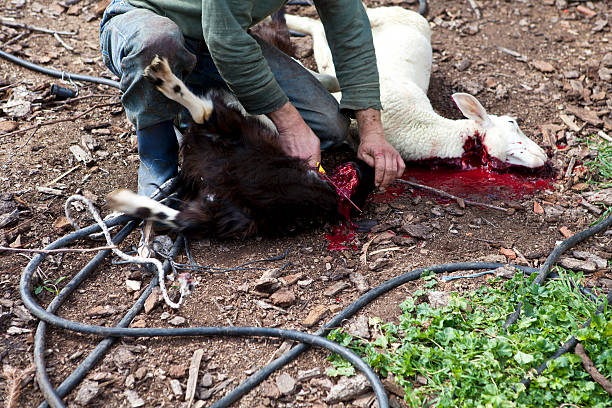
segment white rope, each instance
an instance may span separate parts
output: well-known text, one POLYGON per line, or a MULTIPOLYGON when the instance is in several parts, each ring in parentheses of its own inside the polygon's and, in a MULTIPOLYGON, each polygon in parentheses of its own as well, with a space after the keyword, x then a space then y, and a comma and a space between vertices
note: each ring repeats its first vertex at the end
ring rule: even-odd
MULTIPOLYGON (((193 284, 191 276, 187 273, 178 274, 180 297, 176 303, 171 300, 167 293, 165 282, 165 276, 162 264, 158 259, 149 257, 149 258, 128 255, 115 247, 111 250, 119 257, 125 261, 130 263, 145 264, 152 264, 157 268, 159 284, 165 303, 172 308, 176 309, 180 307, 193 290, 193 284)), ((75 201, 79 201, 85 204, 89 212, 100 227, 109 247, 113 245, 112 240, 108 229, 93 205, 86 197, 79 195, 72 195, 67 199, 64 207, 66 217, 71 224, 75 229, 79 229, 77 222, 70 216, 71 210, 70 204, 75 201)))

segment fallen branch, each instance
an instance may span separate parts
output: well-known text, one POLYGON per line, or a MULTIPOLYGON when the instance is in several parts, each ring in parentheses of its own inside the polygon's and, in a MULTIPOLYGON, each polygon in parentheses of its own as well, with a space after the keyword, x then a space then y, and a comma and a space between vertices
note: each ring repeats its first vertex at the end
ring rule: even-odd
POLYGON ((482 203, 464 199, 441 190, 435 188, 409 181, 400 179, 396 179, 395 181, 405 184, 434 193, 443 197, 449 198, 457 201, 461 200, 467 205, 477 206, 489 208, 508 213, 509 209, 504 208, 490 204, 482 203))
POLYGON ((59 31, 49 29, 35 26, 28 25, 23 23, 19 23, 7 20, 0 18, 0 25, 3 25, 14 28, 26 29, 27 30, 40 32, 50 34, 56 34, 60 35, 73 36, 78 34, 78 30, 73 32, 59 31))
POLYGON ((118 247, 114 245, 105 246, 92 248, 72 248, 50 249, 47 250, 43 249, 36 249, 14 248, 0 246, 0 252, 4 251, 15 252, 38 253, 50 254, 57 253, 71 253, 69 252, 80 253, 93 252, 110 249, 117 249, 118 247))
POLYGON ((590 359, 581 343, 577 343, 575 347, 575 354, 581 358, 583 366, 587 372, 593 379, 595 381, 603 387, 606 392, 612 396, 612 383, 598 371, 591 359, 590 359))
POLYGON ((120 104, 120 102, 114 102, 108 103, 95 105, 83 112, 77 115, 67 118, 59 119, 47 122, 43 122, 36 125, 31 126, 27 128, 16 130, 12 132, 7 133, 1 136, 5 137, 26 132, 33 129, 39 129, 45 126, 50 126, 59 123, 65 122, 74 121, 97 109, 110 106, 114 106, 120 104))

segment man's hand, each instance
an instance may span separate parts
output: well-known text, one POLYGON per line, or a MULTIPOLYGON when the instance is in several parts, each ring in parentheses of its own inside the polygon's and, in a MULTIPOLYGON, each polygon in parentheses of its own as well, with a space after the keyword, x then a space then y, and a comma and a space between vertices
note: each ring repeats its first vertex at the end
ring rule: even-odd
POLYGON ((380 188, 386 187, 395 179, 400 177, 403 173, 405 169, 405 164, 399 153, 385 140, 379 110, 370 108, 368 109, 356 111, 356 118, 359 126, 360 142, 358 150, 358 157, 375 169, 375 185, 380 188))
POLYGON ((311 167, 315 167, 321 161, 320 142, 318 138, 310 128, 304 121, 295 107, 289 101, 277 110, 269 113, 268 116, 274 123, 279 133, 279 141, 282 148, 289 156, 296 157, 307 160, 311 167))

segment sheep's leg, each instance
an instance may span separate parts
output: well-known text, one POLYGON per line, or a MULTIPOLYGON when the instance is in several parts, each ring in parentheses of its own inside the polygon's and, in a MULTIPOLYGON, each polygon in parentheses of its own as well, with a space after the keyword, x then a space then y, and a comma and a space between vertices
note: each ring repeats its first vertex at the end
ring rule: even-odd
POLYGON ((313 50, 315 61, 316 61, 319 73, 330 75, 334 77, 336 76, 332 58, 331 50, 329 48, 322 23, 320 21, 310 18, 286 14, 285 17, 289 29, 311 35, 313 40, 313 50))
POLYGON ((186 107, 189 111, 194 121, 199 124, 203 124, 210 116, 213 109, 212 100, 200 98, 193 94, 182 81, 173 74, 166 59, 156 56, 151 63, 144 71, 144 76, 155 85, 157 89, 170 99, 175 101, 186 107))
POLYGON ((151 221, 157 221, 167 225, 173 228, 178 228, 176 221, 179 211, 173 209, 148 197, 142 196, 126 189, 116 190, 108 194, 107 199, 110 207, 114 210, 136 217, 151 221))

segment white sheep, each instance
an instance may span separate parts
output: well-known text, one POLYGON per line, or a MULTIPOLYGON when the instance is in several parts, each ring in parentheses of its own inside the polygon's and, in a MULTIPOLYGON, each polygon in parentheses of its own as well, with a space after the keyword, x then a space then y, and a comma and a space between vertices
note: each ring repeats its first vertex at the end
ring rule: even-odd
MULTIPOLYGON (((383 106, 382 119, 386 139, 397 149, 405 160, 410 161, 433 159, 462 159, 468 148, 481 143, 490 163, 495 167, 521 166, 531 168, 543 167, 548 159, 545 152, 534 142, 524 135, 512 117, 489 115, 474 96, 463 93, 453 94, 454 101, 467 119, 459 120, 446 119, 435 112, 427 96, 432 60, 431 33, 428 21, 418 13, 398 7, 381 7, 366 10, 371 24, 380 78, 381 101, 383 106)), ((335 76, 331 52, 328 46, 322 24, 316 19, 292 15, 285 15, 289 28, 312 36, 314 56, 320 73, 335 76)))

